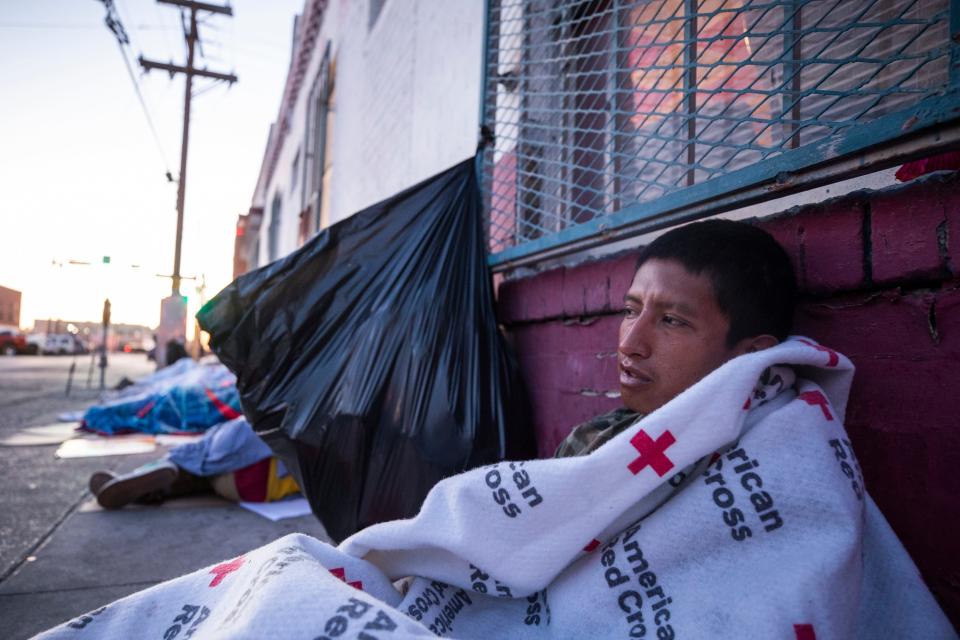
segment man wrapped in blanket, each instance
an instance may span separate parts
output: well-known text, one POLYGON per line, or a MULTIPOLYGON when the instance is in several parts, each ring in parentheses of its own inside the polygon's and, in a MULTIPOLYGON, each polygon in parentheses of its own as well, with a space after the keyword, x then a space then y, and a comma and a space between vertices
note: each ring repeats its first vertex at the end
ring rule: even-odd
POLYGON ((787 255, 767 234, 742 222, 712 221, 681 227, 660 237, 644 250, 625 300, 618 347, 619 379, 624 408, 576 428, 552 459, 502 462, 447 478, 432 489, 416 518, 373 525, 335 547, 298 534, 125 598, 48 632, 50 638, 208 637, 347 638, 455 637, 460 638, 777 638, 800 640, 839 638, 953 638, 957 636, 923 583, 915 567, 866 492, 853 449, 842 425, 853 369, 846 357, 809 339, 789 336, 796 287, 787 255), (394 582, 412 576, 400 591, 394 582))
POLYGON ((746 224, 719 220, 684 226, 660 237, 641 253, 633 282, 625 296, 617 353, 621 395, 624 406, 576 427, 555 452, 556 458, 590 453, 645 415, 654 411, 731 358, 774 346, 787 338, 792 326, 797 283, 785 251, 764 231, 746 224))

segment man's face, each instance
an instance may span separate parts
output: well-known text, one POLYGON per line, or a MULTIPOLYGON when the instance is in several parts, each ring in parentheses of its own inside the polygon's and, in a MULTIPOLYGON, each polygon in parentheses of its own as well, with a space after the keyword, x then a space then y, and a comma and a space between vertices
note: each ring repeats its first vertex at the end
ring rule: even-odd
POLYGON ((645 262, 636 273, 625 299, 624 317, 619 332, 618 359, 622 400, 626 407, 641 413, 651 413, 731 358, 741 353, 740 348, 727 348, 726 339, 730 323, 727 316, 718 306, 711 281, 707 275, 691 275, 679 261, 652 259, 645 262))

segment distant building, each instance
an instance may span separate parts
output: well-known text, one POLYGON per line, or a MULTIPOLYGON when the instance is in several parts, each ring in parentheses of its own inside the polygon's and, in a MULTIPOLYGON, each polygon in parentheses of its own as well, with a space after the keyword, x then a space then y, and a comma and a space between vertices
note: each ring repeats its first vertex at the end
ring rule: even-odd
POLYGON ((251 207, 248 213, 239 215, 237 220, 233 264, 233 275, 234 279, 258 266, 260 224, 262 219, 263 212, 262 208, 251 207))
POLYGON ((19 327, 20 323, 21 292, 16 290, 0 286, 0 325, 7 325, 19 327))

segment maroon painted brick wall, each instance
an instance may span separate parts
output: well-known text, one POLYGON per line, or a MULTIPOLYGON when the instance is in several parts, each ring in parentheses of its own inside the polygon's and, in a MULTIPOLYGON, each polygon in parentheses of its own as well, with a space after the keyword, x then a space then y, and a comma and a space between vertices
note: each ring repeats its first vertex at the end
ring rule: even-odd
MULTIPOLYGON (((867 487, 919 566, 924 577, 955 625, 960 626, 960 277, 960 174, 935 174, 892 189, 859 192, 814 205, 797 208, 754 222, 771 233, 786 249, 794 262, 802 294, 794 332, 809 335, 847 355, 858 367, 845 420, 864 472, 867 487)), ((531 399, 540 456, 549 456, 574 425, 619 405, 615 353, 621 300, 632 278, 637 251, 630 251, 613 257, 547 271, 529 277, 503 281, 498 290, 499 315, 514 343, 531 399)))

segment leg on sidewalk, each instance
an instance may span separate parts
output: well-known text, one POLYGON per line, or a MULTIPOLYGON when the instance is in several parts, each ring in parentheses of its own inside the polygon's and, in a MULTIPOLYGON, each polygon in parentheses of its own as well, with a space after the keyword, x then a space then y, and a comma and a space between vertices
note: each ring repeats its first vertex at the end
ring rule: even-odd
POLYGON ((192 474, 164 458, 144 465, 127 474, 117 476, 109 472, 99 471, 93 474, 89 481, 90 491, 96 496, 98 504, 107 509, 118 509, 132 502, 160 502, 167 498, 210 492, 211 488, 208 480, 192 474))

